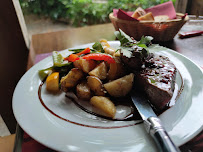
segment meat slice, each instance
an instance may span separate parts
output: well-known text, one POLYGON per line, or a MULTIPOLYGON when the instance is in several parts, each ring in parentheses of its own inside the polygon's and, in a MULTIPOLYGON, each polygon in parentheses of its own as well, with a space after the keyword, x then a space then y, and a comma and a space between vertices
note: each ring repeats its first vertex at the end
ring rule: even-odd
POLYGON ((175 65, 170 61, 168 57, 156 55, 155 57, 155 55, 149 59, 145 61, 145 66, 142 67, 141 71, 137 72, 136 75, 136 85, 146 93, 151 104, 159 111, 163 110, 166 106, 167 104, 170 100, 173 94, 175 86, 175 79, 177 70, 176 69, 175 65))

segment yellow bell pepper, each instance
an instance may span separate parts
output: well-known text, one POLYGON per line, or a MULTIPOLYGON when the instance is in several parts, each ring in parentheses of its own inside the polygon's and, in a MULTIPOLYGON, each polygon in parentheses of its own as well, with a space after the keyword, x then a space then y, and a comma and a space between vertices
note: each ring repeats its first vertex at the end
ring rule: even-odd
POLYGON ((56 93, 59 91, 59 72, 55 72, 53 73, 47 77, 46 82, 46 90, 51 92, 56 93))

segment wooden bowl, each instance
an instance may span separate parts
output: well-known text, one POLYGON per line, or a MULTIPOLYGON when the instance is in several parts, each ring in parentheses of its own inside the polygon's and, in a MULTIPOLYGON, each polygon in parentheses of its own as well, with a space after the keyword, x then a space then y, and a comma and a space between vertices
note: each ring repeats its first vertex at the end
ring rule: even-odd
POLYGON ((146 36, 152 36, 154 41, 168 41, 172 40, 179 31, 184 24, 189 20, 189 17, 187 15, 180 13, 176 13, 176 15, 177 19, 169 20, 161 22, 149 21, 131 21, 123 20, 119 19, 112 14, 114 13, 110 13, 109 16, 110 19, 114 26, 115 30, 121 29, 123 31, 128 35, 132 37, 136 40, 140 40, 143 35, 146 36))

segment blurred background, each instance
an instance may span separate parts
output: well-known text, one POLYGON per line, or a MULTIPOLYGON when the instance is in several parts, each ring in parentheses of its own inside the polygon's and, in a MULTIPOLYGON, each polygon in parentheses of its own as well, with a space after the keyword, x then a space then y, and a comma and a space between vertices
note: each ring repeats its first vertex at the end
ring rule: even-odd
MULTIPOLYGON (((48 32, 65 29, 69 27, 79 27, 98 24, 110 23, 108 15, 112 12, 113 8, 120 8, 124 10, 134 11, 139 6, 145 9, 152 6, 163 3, 169 1, 167 0, 110 0, 50 0, 46 1, 38 0, 20 0, 20 4, 23 12, 29 35, 39 33, 48 32)), ((172 0, 175 7, 176 0, 172 0)))
MULTIPOLYGON (((113 8, 120 8, 124 10, 134 11, 139 6, 145 9, 153 6, 159 4, 169 1, 170 0, 109 0, 50 0, 46 1, 38 0, 19 0, 23 13, 27 27, 28 32, 30 36, 33 34, 62 30, 71 27, 79 27, 98 24, 107 23, 111 23, 108 16, 110 12, 112 12, 113 8)), ((175 7, 178 12, 183 13, 187 12, 187 13, 195 15, 203 15, 203 10, 202 6, 203 0, 172 0, 175 7)))

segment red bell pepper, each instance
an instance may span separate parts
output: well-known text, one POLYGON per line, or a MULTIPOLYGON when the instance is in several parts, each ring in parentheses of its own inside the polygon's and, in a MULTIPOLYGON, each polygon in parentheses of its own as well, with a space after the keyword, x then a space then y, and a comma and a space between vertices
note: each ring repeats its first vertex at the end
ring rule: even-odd
POLYGON ((72 54, 70 55, 63 60, 68 60, 69 62, 73 62, 79 59, 79 56, 76 54, 72 54))
POLYGON ((106 54, 92 53, 93 54, 89 54, 82 57, 84 59, 89 60, 93 59, 94 60, 100 60, 98 61, 103 60, 109 63, 115 63, 115 61, 112 57, 112 56, 106 54))
POLYGON ((91 53, 89 52, 91 51, 89 47, 87 48, 82 51, 76 54, 79 56, 83 54, 91 53))
POLYGON ((64 59, 64 60, 68 60, 69 62, 73 62, 77 60, 78 60, 80 55, 90 53, 91 49, 90 51, 90 48, 87 48, 82 51, 76 54, 72 54, 65 58, 64 59))

